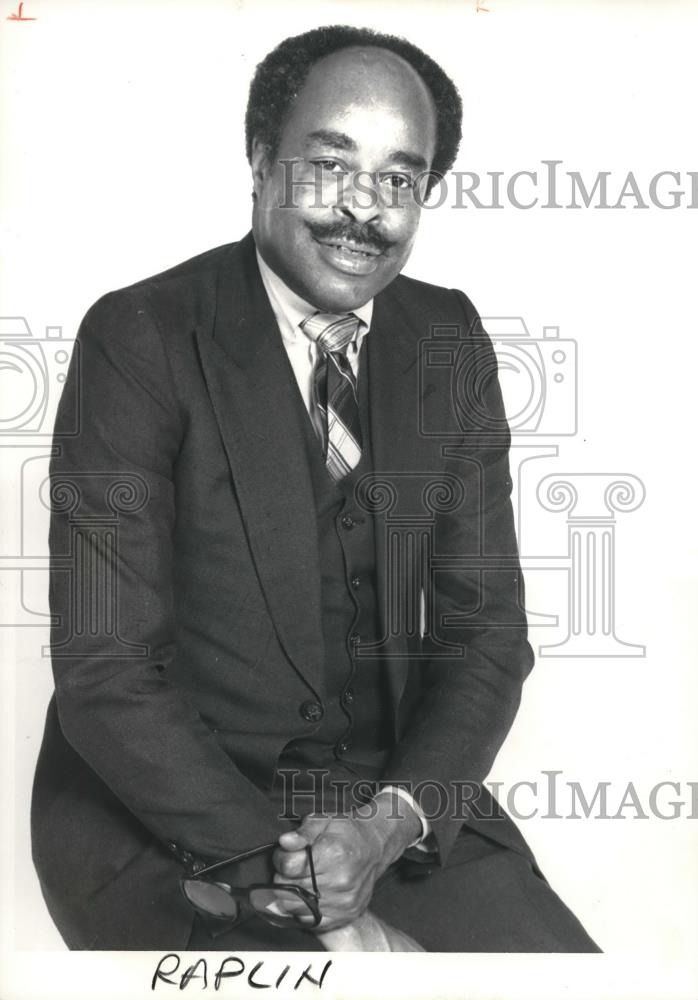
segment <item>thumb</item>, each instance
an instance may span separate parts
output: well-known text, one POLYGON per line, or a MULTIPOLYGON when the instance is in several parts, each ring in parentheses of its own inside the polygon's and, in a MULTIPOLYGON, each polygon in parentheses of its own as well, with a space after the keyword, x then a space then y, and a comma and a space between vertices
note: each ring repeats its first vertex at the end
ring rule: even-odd
POLYGON ((324 831, 330 822, 330 817, 311 814, 304 818, 301 824, 296 830, 283 833, 279 839, 279 844, 284 850, 295 851, 303 849, 308 845, 312 845, 324 831))

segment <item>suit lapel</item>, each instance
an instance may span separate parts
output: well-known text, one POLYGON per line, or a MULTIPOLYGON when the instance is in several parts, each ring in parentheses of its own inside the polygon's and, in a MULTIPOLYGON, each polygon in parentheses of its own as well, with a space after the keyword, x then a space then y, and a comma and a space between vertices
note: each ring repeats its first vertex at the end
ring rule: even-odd
MULTIPOLYGON (((202 367, 230 467, 251 550, 277 633, 293 666, 321 698, 324 690, 324 646, 322 634, 319 549, 313 490, 305 454, 304 433, 295 380, 256 263, 251 234, 236 247, 219 274, 213 335, 203 330, 197 331, 202 367)), ((418 334, 392 286, 376 297, 367 351, 371 443, 375 473, 397 484, 405 473, 433 469, 433 455, 419 435, 419 369, 418 334)), ((387 515, 375 517, 379 609, 385 636, 387 624, 387 515)), ((393 706, 397 706, 407 677, 405 637, 397 636, 386 662, 393 706)))
POLYGON ((314 499, 307 461, 295 380, 257 266, 251 234, 233 252, 219 274, 214 332, 196 331, 204 374, 232 474, 233 486, 241 509, 249 544, 279 639, 293 665, 321 698, 323 683, 324 652, 321 621, 319 553, 314 499))
POLYGON ((418 442, 418 391, 419 375, 418 338, 413 328, 413 322, 401 305, 398 297, 391 286, 375 298, 371 330, 368 339, 370 423, 375 471, 386 472, 409 471, 419 467, 420 457, 415 452, 418 442))
MULTIPOLYGON (((391 637, 388 623, 389 579, 388 525, 403 504, 408 510, 414 484, 410 473, 433 470, 433 454, 419 434, 419 331, 414 330, 414 321, 401 304, 393 284, 375 298, 371 329, 367 339, 368 357, 370 422, 374 473, 377 480, 387 480, 397 491, 398 503, 384 513, 379 513, 375 518, 377 591, 382 634, 389 637, 386 667, 392 704, 396 712, 406 683, 409 665, 405 634, 391 637)), ((401 579, 399 601, 403 599, 406 580, 401 579)))

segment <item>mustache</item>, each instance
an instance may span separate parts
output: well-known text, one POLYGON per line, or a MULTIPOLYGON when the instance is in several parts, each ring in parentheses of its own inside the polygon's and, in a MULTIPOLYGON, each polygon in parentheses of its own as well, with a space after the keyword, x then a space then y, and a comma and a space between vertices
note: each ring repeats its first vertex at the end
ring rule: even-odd
POLYGON ((324 224, 306 221, 307 226, 315 239, 327 241, 335 240, 342 241, 349 241, 357 243, 382 253, 393 246, 393 242, 385 238, 372 225, 353 222, 339 222, 324 224))

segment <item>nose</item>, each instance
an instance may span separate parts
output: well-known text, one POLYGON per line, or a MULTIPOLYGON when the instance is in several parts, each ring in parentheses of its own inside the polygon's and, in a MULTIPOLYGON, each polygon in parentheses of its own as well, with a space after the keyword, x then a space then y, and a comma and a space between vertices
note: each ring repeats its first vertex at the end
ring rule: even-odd
POLYGON ((376 182, 376 177, 367 171, 356 171, 350 175, 348 183, 343 184, 338 194, 335 212, 345 219, 351 219, 361 224, 376 222, 381 218, 384 207, 381 198, 379 186, 376 182))

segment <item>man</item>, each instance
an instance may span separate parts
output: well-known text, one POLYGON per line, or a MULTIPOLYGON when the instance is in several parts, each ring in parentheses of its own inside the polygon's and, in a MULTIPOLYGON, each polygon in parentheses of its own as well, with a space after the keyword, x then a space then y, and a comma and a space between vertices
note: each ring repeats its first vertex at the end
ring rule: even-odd
POLYGON ((381 926, 394 945, 432 950, 581 951, 598 949, 544 880, 518 830, 480 787, 519 707, 521 685, 531 666, 509 494, 508 439, 491 347, 465 295, 399 277, 414 243, 425 186, 450 168, 460 140, 460 101, 452 83, 432 60, 407 42, 357 28, 322 28, 283 42, 259 67, 250 92, 246 129, 254 192, 252 234, 100 300, 83 320, 75 359, 58 415, 57 430, 80 394, 82 434, 62 441, 52 468, 52 611, 58 617, 52 652, 56 687, 37 771, 33 808, 34 856, 50 911, 70 948, 195 948, 306 949, 330 947, 347 927, 381 926), (450 372, 420 364, 420 344, 436 330, 457 331, 461 393, 454 407, 450 372), (250 884, 291 886, 244 897, 250 884), (395 534, 405 517, 427 528, 395 534), (212 875, 201 869, 240 855, 212 875), (431 570, 431 555, 447 558, 438 573, 431 570))

